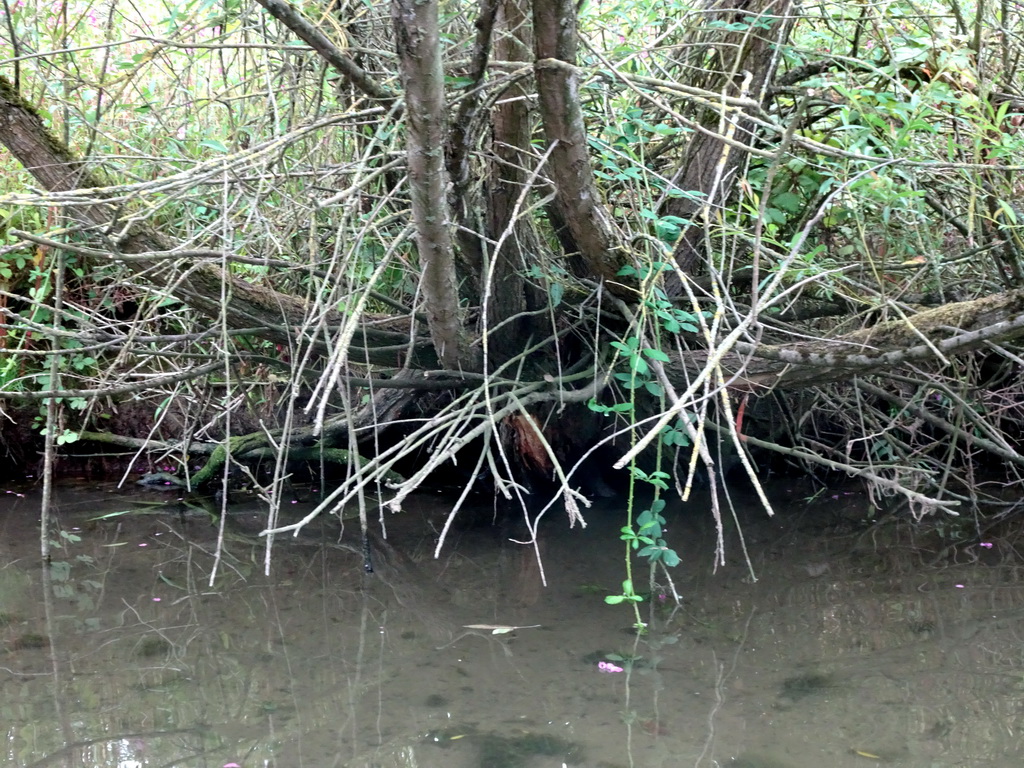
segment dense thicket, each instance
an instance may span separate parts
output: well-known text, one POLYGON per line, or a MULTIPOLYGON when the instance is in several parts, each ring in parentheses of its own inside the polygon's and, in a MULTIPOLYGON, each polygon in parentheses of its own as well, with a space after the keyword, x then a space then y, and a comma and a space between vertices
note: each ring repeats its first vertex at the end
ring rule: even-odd
MULTIPOLYGON (((115 1, 103 7, 68 0, 56 6, 11 5, 1 47, 0 142, 7 148, 0 278, 3 316, 1 386, 6 403, 43 402, 50 441, 127 447, 155 464, 172 464, 190 485, 221 480, 233 464, 271 463, 271 473, 253 478, 275 509, 292 459, 339 463, 349 467, 320 509, 332 512, 386 483, 392 509, 433 473, 457 460, 463 478, 484 478, 510 499, 530 489, 580 515, 579 469, 684 492, 696 467, 734 456, 754 481, 769 458, 861 476, 873 493, 907 500, 917 513, 1000 495, 984 487, 996 466, 1001 489, 1019 482, 1024 272, 1021 265, 1019 9, 1003 6, 830 3, 796 7, 786 0, 578 4, 570 0, 357 3, 189 2, 167 14, 115 1), (128 401, 148 403, 154 417, 142 429, 117 428, 128 401)), ((657 502, 639 522, 661 544, 657 502)))

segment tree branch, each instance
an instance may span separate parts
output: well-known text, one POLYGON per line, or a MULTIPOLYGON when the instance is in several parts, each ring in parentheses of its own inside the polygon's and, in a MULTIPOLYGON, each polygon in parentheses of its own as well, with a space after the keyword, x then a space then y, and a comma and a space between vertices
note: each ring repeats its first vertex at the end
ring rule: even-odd
MULTIPOLYGON (((68 206, 70 213, 87 227, 105 234, 112 233, 115 225, 125 220, 127 211, 104 200, 104 179, 91 171, 48 131, 39 115, 14 89, 8 80, 0 76, 0 141, 46 190, 58 193, 75 192, 78 202, 68 206)), ((169 277, 170 293, 198 311, 214 319, 225 315, 229 328, 263 327, 262 338, 281 344, 290 344, 307 324, 310 306, 302 299, 242 280, 209 263, 198 263, 179 268, 169 277), (221 303, 221 286, 228 282, 230 299, 226 306, 221 303)), ((116 241, 108 253, 110 259, 124 263, 139 275, 161 265, 161 254, 173 252, 176 245, 173 239, 137 220, 116 241), (154 254, 153 260, 121 260, 121 255, 154 254)), ((386 350, 366 349, 365 355, 353 354, 351 358, 387 366, 401 367, 409 354, 417 367, 436 367, 436 358, 406 334, 390 335, 386 342, 391 348, 386 350)), ((321 314, 322 327, 337 328, 344 323, 344 315, 330 308, 321 314)), ((301 339, 321 352, 327 351, 329 344, 322 334, 301 339)))
MULTIPOLYGON (((961 354, 981 347, 986 343, 1024 337, 1024 288, 965 302, 952 303, 922 312, 907 319, 887 322, 833 339, 809 341, 786 345, 766 345, 738 342, 721 363, 732 391, 762 392, 767 389, 791 390, 848 379, 851 373, 866 374, 890 369, 915 361, 937 359, 937 352, 946 355, 961 354)), ((674 362, 668 373, 673 378, 692 376, 702 370, 708 357, 707 351, 695 351, 674 362)))
POLYGON ((256 0, 264 9, 293 32, 347 79, 351 84, 364 94, 389 106, 397 98, 394 93, 374 80, 311 22, 284 0, 256 0))

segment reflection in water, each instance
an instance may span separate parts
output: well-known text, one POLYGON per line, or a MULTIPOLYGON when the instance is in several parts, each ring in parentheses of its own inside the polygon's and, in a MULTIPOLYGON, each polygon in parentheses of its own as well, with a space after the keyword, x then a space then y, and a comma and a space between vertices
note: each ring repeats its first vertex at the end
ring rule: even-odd
POLYGON ((63 491, 53 564, 43 574, 37 565, 36 498, 0 497, 0 702, 4 763, 17 766, 224 766, 426 768, 672 767, 796 768, 886 765, 914 768, 1020 765, 1024 643, 1020 561, 1010 541, 968 542, 936 557, 896 535, 883 543, 877 530, 839 534, 828 509, 795 504, 791 521, 764 521, 753 511, 746 529, 758 582, 739 561, 711 575, 711 543, 683 513, 668 533, 685 560, 674 577, 686 601, 680 611, 653 590, 650 634, 632 635, 628 611, 602 602, 623 579, 615 510, 591 511, 587 530, 547 530, 543 549, 548 587, 542 589, 533 550, 502 541, 489 531, 466 532, 434 561, 432 524, 447 511, 426 498, 389 521, 388 540, 375 541, 375 574, 366 575, 353 530, 277 540, 273 574, 263 577, 258 513, 242 508, 232 514, 228 546, 215 586, 208 587, 217 529, 205 515, 182 514, 176 500, 100 489, 63 491), (123 508, 138 514, 95 520, 123 508))

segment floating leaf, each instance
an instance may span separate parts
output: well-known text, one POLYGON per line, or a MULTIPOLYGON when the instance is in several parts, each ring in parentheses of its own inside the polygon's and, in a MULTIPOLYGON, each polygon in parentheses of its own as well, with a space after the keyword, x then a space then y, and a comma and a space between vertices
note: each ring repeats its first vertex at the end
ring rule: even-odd
POLYGON ((466 629, 489 630, 492 634, 496 635, 509 633, 521 629, 538 628, 542 625, 529 625, 523 626, 501 625, 478 624, 462 626, 466 629))

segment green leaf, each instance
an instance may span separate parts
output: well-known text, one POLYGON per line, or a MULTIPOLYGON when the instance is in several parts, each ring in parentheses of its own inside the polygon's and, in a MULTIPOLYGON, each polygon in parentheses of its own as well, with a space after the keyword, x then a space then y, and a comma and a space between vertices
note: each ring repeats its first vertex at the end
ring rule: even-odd
POLYGON ((639 275, 635 267, 631 265, 625 265, 618 270, 617 275, 622 276, 635 277, 639 275))
POLYGON ((64 445, 76 442, 79 438, 79 433, 74 431, 65 429, 63 433, 57 437, 56 441, 58 445, 64 445))
MULTIPOLYGON (((53 561, 50 565, 50 570, 51 578, 55 581, 67 581, 70 576, 70 563, 63 561, 53 561)), ((56 546, 61 546, 58 542, 56 546)))
POLYGON ((640 528, 640 532, 645 535, 638 535, 638 539, 649 545, 653 545, 655 541, 654 537, 659 536, 662 531, 662 525, 655 519, 648 519, 640 528))
POLYGON ((551 300, 551 306, 556 307, 560 305, 564 294, 564 286, 560 283, 551 283, 549 293, 551 300))
POLYGON ((786 191, 774 196, 772 202, 781 209, 794 213, 798 212, 803 206, 803 202, 800 196, 790 191, 786 191))
POLYGON ((199 142, 200 146, 203 146, 224 154, 228 154, 228 149, 224 144, 217 140, 213 139, 205 139, 199 142))
POLYGON ((637 380, 633 374, 619 372, 619 373, 614 374, 614 377, 624 389, 633 390, 637 389, 644 385, 645 382, 637 380))
POLYGON ((1015 225, 1017 224, 1017 217, 1016 213, 1010 204, 1003 200, 998 200, 998 206, 1000 211, 1009 222, 1010 224, 1015 225))
POLYGON ((666 353, 659 349, 649 348, 645 348, 641 352, 650 359, 666 363, 670 361, 669 357, 666 353))
POLYGON ((644 384, 644 388, 654 397, 660 398, 664 395, 664 391, 661 385, 654 381, 646 381, 644 384))

